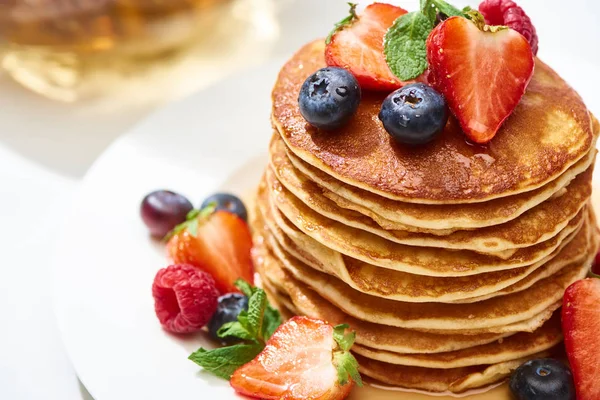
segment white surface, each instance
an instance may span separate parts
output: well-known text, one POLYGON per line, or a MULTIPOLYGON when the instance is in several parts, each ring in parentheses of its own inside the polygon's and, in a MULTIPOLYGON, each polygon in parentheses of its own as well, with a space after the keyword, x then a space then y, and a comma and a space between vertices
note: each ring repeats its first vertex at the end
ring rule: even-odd
POLYGON ((168 106, 136 128, 132 133, 120 139, 101 158, 88 174, 57 250, 55 306, 60 329, 68 351, 83 383, 97 399, 196 399, 200 392, 207 398, 233 398, 231 389, 226 382, 204 374, 201 380, 197 374, 198 368, 186 358, 201 345, 206 346, 203 335, 181 339, 165 333, 157 323, 150 290, 155 273, 167 265, 164 246, 151 240, 139 217, 139 203, 144 194, 157 188, 166 187, 185 194, 197 205, 233 174, 238 177, 235 188, 240 195, 255 186, 266 159, 254 157, 265 153, 265 146, 272 132, 268 116, 272 81, 280 66, 278 62, 228 80, 185 101, 168 106), (236 115, 232 118, 231 95, 235 91, 237 100, 256 96, 250 106, 234 108, 236 115), (212 118, 186 118, 199 110, 212 118), (208 131, 211 141, 195 133, 208 131), (164 136, 165 130, 170 128, 170 135, 164 136))
MULTIPOLYGON (((49 260, 57 233, 71 207, 73 196, 85 171, 110 142, 151 111, 149 105, 125 110, 112 110, 87 105, 71 106, 49 102, 24 91, 0 75, 0 221, 2 225, 0 240, 3 257, 0 284, 0 314, 3 322, 0 334, 0 399, 81 399, 80 387, 59 340, 51 309, 51 274, 49 260)), ((579 90, 591 108, 600 114, 598 91, 598 68, 600 64, 600 54, 592 50, 590 43, 597 43, 600 38, 600 27, 595 23, 600 15, 600 5, 592 0, 574 0, 567 2, 556 0, 522 0, 522 4, 533 18, 541 38, 540 56, 549 62, 579 90), (569 19, 567 15, 578 15, 569 19)), ((304 0, 282 14, 282 38, 275 50, 275 54, 286 55, 310 38, 324 34, 330 24, 340 16, 339 12, 323 10, 322 7, 344 9, 342 0, 310 1, 304 0)), ((88 255, 79 261, 84 272, 88 257, 95 255, 88 255)), ((203 192, 194 190, 194 199, 198 201, 203 192)), ((210 141, 209 134, 199 131, 197 134, 210 141)), ((165 184, 176 186, 177 182, 170 178, 165 184)), ((153 182, 153 188, 162 182, 153 182)), ((136 218, 133 212, 128 218, 136 218)))

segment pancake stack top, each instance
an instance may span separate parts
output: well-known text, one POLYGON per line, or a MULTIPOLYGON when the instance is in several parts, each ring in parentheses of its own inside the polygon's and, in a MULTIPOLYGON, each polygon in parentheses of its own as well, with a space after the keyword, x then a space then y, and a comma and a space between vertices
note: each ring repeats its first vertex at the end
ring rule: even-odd
POLYGON ((387 385, 436 392, 462 392, 501 381, 525 360, 545 355, 562 341, 558 309, 567 286, 586 275, 599 246, 595 217, 589 203, 596 137, 600 128, 577 94, 549 67, 537 60, 535 74, 523 99, 492 142, 485 147, 469 144, 452 117, 440 138, 424 147, 406 147, 393 142, 377 118, 384 95, 365 93, 355 117, 346 127, 334 132, 321 132, 310 126, 300 115, 297 100, 301 85, 311 73, 325 66, 322 40, 306 45, 283 67, 273 92, 273 135, 270 145, 270 161, 258 190, 257 208, 252 223, 255 236, 254 262, 272 301, 293 313, 351 325, 358 335, 354 350, 364 376, 387 385))

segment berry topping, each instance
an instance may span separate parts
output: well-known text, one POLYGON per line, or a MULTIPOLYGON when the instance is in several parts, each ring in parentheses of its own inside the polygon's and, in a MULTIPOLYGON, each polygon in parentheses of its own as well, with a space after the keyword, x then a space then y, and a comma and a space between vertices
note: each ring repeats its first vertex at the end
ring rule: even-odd
POLYGON ((414 145, 424 144, 432 140, 443 131, 448 119, 448 112, 445 100, 440 94, 431 87, 422 83, 408 84, 389 95, 383 102, 379 117, 388 133, 399 143, 414 145))
POLYGON ((190 214, 189 220, 175 229, 167 245, 168 251, 175 263, 188 264, 207 272, 214 277, 217 287, 221 293, 237 292, 234 282, 240 278, 252 283, 254 275, 250 252, 252 245, 251 235, 247 223, 235 215, 225 211, 218 211, 214 212, 214 208, 210 207, 190 214))
POLYGON ((245 221, 247 221, 247 210, 243 202, 239 198, 234 195, 226 193, 217 193, 205 199, 200 208, 201 209, 208 207, 211 203, 215 203, 216 207, 216 210, 223 210, 235 214, 239 217, 245 221))
POLYGON ((492 25, 503 25, 513 29, 522 34, 529 42, 534 55, 538 53, 538 37, 535 28, 530 19, 520 6, 511 0, 485 0, 479 5, 479 10, 484 17, 487 24, 492 25))
POLYGON ((363 90, 371 90, 392 91, 404 85, 389 69, 384 54, 384 38, 387 31, 397 18, 407 13, 404 9, 389 4, 375 3, 368 6, 361 15, 357 17, 352 6, 350 16, 336 25, 336 29, 328 41, 325 53, 326 61, 329 66, 335 66, 348 69, 357 79, 363 90))
POLYGON ((217 335, 218 330, 226 323, 237 321, 238 315, 243 311, 248 311, 248 297, 239 293, 230 293, 219 297, 217 310, 208 324, 208 329, 210 336, 214 339, 222 342, 225 344, 229 344, 238 341, 231 337, 221 338, 217 335))
POLYGON ((325 130, 332 130, 340 128, 348 122, 357 110, 361 97, 361 90, 354 76, 344 68, 327 67, 320 70, 309 77, 302 86, 299 97, 299 106, 301 114, 309 123, 317 128, 325 130))
POLYGON ((600 252, 596 254, 593 265, 592 266, 592 273, 596 275, 600 276, 600 252))
POLYGON ((600 279, 591 278, 576 282, 567 289, 563 300, 562 319, 563 332, 565 337, 565 345, 574 378, 577 398, 583 400, 600 400, 600 386, 597 381, 600 374, 600 352, 597 348, 598 336, 600 329, 600 279))
POLYGON ((354 340, 354 334, 345 334, 346 324, 335 328, 325 322, 305 317, 294 317, 280 327, 267 343, 265 349, 253 360, 240 368, 232 375, 230 383, 237 392, 249 396, 264 399, 279 399, 294 400, 317 399, 340 400, 347 397, 355 382, 361 384, 357 361, 349 352, 354 340))
POLYGON ((217 308, 218 291, 215 286, 215 281, 209 274, 187 265, 172 265, 159 271, 154 280, 152 287, 152 292, 155 302, 155 312, 161 324, 165 330, 176 333, 188 333, 197 331, 208 323, 217 308))
POLYGON ((140 212, 142 218, 144 222, 149 229, 152 236, 162 238, 177 225, 185 221, 187 215, 193 208, 191 202, 183 196, 174 192, 165 190, 159 190, 151 193, 146 196, 141 203, 140 212))
POLYGON ((520 366, 513 374, 510 380, 510 388, 516 400, 575 400, 575 391, 572 374, 566 365, 557 360, 551 359, 540 359, 529 361, 520 366))
POLYGON ((427 43, 427 56, 430 66, 429 78, 434 87, 444 95, 451 110, 457 118, 464 132, 473 142, 481 144, 489 142, 496 134, 502 124, 514 110, 522 97, 533 75, 534 67, 534 58, 529 44, 524 37, 512 29, 484 26, 483 21, 473 22, 463 17, 451 17, 438 25, 429 36, 427 43))

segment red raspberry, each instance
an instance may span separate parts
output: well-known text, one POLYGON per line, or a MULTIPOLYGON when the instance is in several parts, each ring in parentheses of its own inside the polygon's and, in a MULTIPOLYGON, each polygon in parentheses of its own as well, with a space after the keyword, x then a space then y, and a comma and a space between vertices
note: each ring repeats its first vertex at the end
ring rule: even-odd
POLYGON ((152 287, 152 292, 155 302, 155 312, 163 328, 168 331, 178 333, 188 333, 197 331, 207 324, 217 309, 219 293, 214 280, 211 275, 188 265, 172 265, 157 272, 152 287))
POLYGON ((484 17, 488 25, 505 25, 521 33, 529 42, 535 56, 538 51, 538 37, 535 28, 530 19, 521 7, 511 0, 485 0, 479 5, 479 10, 484 17))

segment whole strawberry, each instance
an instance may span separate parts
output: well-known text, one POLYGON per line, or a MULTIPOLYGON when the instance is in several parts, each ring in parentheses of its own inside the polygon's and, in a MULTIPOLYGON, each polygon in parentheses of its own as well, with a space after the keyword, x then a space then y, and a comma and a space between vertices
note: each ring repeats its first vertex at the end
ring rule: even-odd
POLYGON ((348 396, 355 383, 362 384, 358 370, 358 362, 349 352, 354 340, 354 334, 346 334, 347 325, 334 327, 323 321, 304 317, 294 317, 280 327, 267 343, 265 349, 253 360, 235 371, 230 382, 233 388, 240 394, 261 399, 311 400, 341 400, 348 396))
POLYGON ((214 211, 214 207, 209 207, 189 215, 188 221, 177 227, 168 241, 167 247, 169 254, 175 263, 191 265, 212 275, 215 280, 217 287, 222 294, 239 291, 234 284, 237 279, 243 279, 251 284, 254 280, 254 273, 251 257, 252 239, 247 223, 236 215, 226 211, 214 211))

